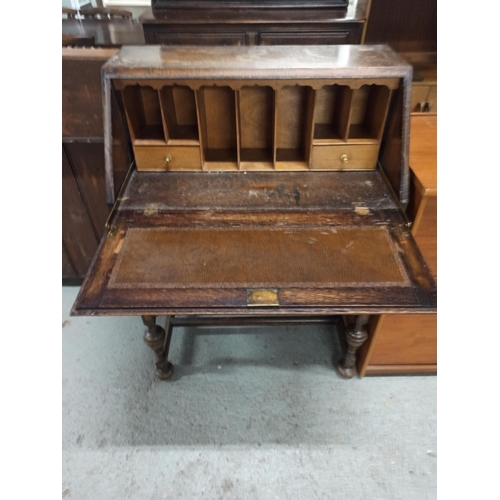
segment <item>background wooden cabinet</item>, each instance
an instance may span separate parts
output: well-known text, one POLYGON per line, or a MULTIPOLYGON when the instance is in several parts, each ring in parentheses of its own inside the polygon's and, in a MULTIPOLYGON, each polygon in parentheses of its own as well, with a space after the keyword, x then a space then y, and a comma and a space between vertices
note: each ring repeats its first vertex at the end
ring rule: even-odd
MULTIPOLYGON (((102 112, 101 67, 118 50, 114 49, 63 49, 62 68, 62 220, 62 272, 63 284, 77 284, 81 282, 88 269, 104 230, 110 207, 106 204, 104 166, 104 142, 102 112)), ((122 174, 117 173, 118 181, 122 174)))
POLYGON ((201 9, 181 8, 183 3, 190 4, 180 0, 175 8, 166 8, 154 11, 149 8, 140 18, 147 44, 182 45, 311 45, 358 44, 362 42, 363 30, 366 22, 369 0, 350 0, 348 8, 326 7, 314 2, 287 2, 288 5, 276 3, 270 4, 264 2, 257 8, 236 8, 229 2, 211 2, 212 6, 201 9))
POLYGON ((362 32, 362 23, 349 23, 337 28, 333 26, 328 29, 319 29, 315 24, 303 24, 299 26, 289 25, 283 25, 280 29, 263 25, 228 25, 192 26, 175 27, 155 23, 151 24, 143 20, 146 43, 150 44, 171 45, 302 45, 325 45, 348 44, 360 44, 362 32))

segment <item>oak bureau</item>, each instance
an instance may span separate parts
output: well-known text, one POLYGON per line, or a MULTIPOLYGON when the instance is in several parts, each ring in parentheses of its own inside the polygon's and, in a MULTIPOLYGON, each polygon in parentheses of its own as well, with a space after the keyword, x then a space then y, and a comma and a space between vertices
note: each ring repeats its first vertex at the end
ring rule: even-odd
POLYGON ((436 311, 436 285, 411 235, 405 213, 409 198, 409 127, 412 69, 387 46, 326 46, 164 47, 158 46, 124 47, 102 67, 107 202, 114 205, 102 240, 72 310, 73 315, 140 315, 147 328, 144 339, 156 354, 156 376, 168 380, 174 371, 168 355, 173 326, 202 322, 217 324, 264 324, 326 321, 342 315, 345 320, 346 353, 337 370, 348 379, 356 374, 356 351, 367 338, 366 326, 371 314, 426 313, 436 311), (126 125, 134 160, 122 187, 113 184, 118 138, 113 134, 120 120, 126 125), (157 316, 167 316, 166 329, 156 324, 157 316))

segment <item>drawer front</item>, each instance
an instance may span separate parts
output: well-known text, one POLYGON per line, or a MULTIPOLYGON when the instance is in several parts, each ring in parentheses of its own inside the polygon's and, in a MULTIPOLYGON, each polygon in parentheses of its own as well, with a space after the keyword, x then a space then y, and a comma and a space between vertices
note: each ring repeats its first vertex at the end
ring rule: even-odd
POLYGON ((135 146, 134 150, 137 170, 142 171, 201 171, 200 147, 196 146, 167 146, 163 147, 149 146, 135 146), (166 157, 170 157, 170 161, 166 161, 166 157))
POLYGON ((437 361, 437 314, 396 314, 381 316, 377 325, 378 333, 373 340, 375 344, 368 365, 435 365, 437 361))
POLYGON ((376 166, 378 155, 379 145, 350 145, 338 144, 340 145, 317 146, 313 146, 311 161, 311 169, 340 170, 373 170, 376 166))
POLYGON ((266 32, 261 32, 259 36, 260 45, 325 45, 348 44, 353 44, 360 43, 361 34, 361 30, 359 26, 346 24, 337 29, 325 31, 315 31, 266 32))

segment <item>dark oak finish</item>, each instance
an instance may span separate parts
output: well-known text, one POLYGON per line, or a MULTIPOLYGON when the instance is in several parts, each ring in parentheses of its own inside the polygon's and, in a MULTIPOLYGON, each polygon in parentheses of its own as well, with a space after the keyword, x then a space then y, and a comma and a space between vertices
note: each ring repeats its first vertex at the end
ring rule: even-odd
POLYGON ((210 0, 199 2, 181 0, 174 2, 157 2, 153 4, 153 10, 146 11, 140 18, 144 28, 146 43, 151 44, 178 45, 306 45, 357 44, 362 41, 364 23, 366 22, 369 0, 342 0, 301 2, 297 1, 252 2, 230 1, 214 1, 210 0))
POLYGON ((225 318, 237 325, 239 317, 266 317, 288 321, 344 314, 351 317, 346 330, 346 355, 338 370, 346 379, 356 374, 356 353, 366 339, 369 314, 418 314, 436 311, 436 286, 415 244, 401 207, 408 203, 408 141, 411 68, 386 46, 340 46, 307 48, 296 46, 293 52, 281 47, 125 47, 103 66, 104 118, 107 200, 116 200, 107 229, 71 313, 75 315, 140 315, 148 329, 144 339, 156 354, 158 378, 168 379, 174 370, 167 360, 169 344, 176 316, 225 318), (125 117, 137 163, 116 197, 114 145, 116 113, 125 117), (155 316, 168 315, 167 331, 156 325, 155 316), (113 109, 114 96, 119 105, 113 109))

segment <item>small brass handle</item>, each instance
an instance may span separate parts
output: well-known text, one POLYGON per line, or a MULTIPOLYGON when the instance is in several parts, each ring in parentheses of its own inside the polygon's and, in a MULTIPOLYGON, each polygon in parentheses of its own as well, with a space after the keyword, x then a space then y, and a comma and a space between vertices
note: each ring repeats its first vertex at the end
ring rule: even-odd
POLYGON ((342 154, 340 157, 341 162, 343 163, 347 163, 349 159, 347 154, 342 154))
POLYGON ((171 155, 167 155, 165 158, 164 162, 166 165, 170 165, 169 164, 172 159, 171 155))

